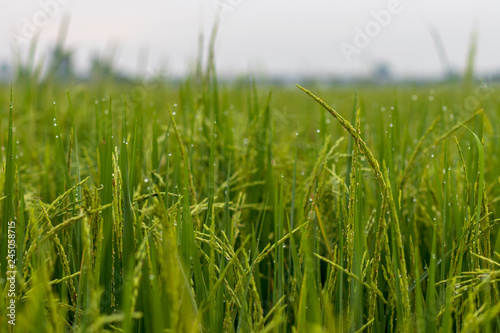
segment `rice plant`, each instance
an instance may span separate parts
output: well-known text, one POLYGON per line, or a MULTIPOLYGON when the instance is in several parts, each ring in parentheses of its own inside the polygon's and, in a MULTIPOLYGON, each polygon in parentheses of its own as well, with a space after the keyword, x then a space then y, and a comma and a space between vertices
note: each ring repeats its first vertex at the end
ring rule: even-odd
POLYGON ((0 142, 3 165, 0 175, 2 224, 1 265, 0 332, 219 332, 500 332, 500 190, 500 92, 496 84, 467 80, 425 85, 373 86, 270 86, 250 78, 235 83, 218 82, 212 54, 205 69, 176 82, 163 82, 147 89, 142 82, 73 82, 67 86, 56 78, 41 79, 36 71, 0 90, 2 117, 0 142), (10 301, 15 300, 15 327, 7 314, 10 301), (9 296, 10 277, 15 276, 15 296, 9 296), (471 108, 471 95, 479 102, 471 108), (30 82, 39 82, 35 90, 30 82))

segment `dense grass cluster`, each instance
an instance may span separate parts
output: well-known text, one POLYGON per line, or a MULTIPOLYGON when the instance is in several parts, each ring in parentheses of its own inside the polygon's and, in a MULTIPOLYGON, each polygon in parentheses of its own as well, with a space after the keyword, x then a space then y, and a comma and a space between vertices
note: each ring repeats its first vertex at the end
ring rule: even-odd
MULTIPOLYGON (((16 332, 98 332, 102 330, 132 332, 340 332, 344 331, 403 332, 500 331, 500 228, 497 224, 500 212, 500 90, 490 82, 450 82, 432 86, 360 87, 357 94, 353 88, 309 85, 308 90, 291 86, 270 87, 247 80, 219 85, 212 66, 205 74, 189 77, 180 83, 146 82, 73 82, 66 88, 54 78, 38 81, 22 76, 11 88, 3 86, 0 93, 2 166, 0 177, 2 222, 1 277, 5 277, 8 222, 16 221, 17 309, 16 332)), ((0 308, 6 309, 6 281, 2 278, 0 308)), ((2 309, 0 332, 7 332, 10 326, 2 309)))

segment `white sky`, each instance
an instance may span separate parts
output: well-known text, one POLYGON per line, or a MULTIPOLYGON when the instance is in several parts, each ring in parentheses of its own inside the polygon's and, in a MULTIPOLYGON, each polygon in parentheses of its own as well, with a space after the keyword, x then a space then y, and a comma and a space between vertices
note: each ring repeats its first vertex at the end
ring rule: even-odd
MULTIPOLYGON (((392 0, 353 0, 349 1, 305 0, 146 0, 139 1, 121 0, 28 0, 24 1, 0 0, 0 62, 10 62, 12 55, 9 36, 22 36, 26 20, 34 24, 34 17, 42 11, 43 4, 56 3, 57 13, 50 16, 45 27, 39 28, 40 34, 37 56, 48 58, 47 50, 54 44, 63 15, 68 14, 71 18, 66 46, 74 51, 79 70, 85 70, 92 53, 102 53, 108 45, 118 44, 118 53, 115 63, 118 68, 132 72, 145 72, 147 65, 157 71, 163 65, 171 73, 178 75, 184 73, 196 57, 199 31, 204 31, 207 41, 216 12, 214 5, 218 3, 227 8, 217 36, 216 51, 218 72, 232 74, 251 71, 279 75, 365 74, 375 65, 382 62, 388 63, 396 74, 402 76, 436 75, 444 71, 428 28, 433 24, 441 36, 452 67, 461 71, 465 66, 471 34, 475 29, 478 34, 477 70, 482 71, 500 70, 500 47, 498 35, 500 31, 500 0, 466 0, 400 0, 401 13, 391 16, 391 22, 372 38, 370 44, 347 62, 339 47, 342 42, 353 44, 355 26, 363 29, 373 19, 371 12, 386 9, 392 0), (148 50, 148 60, 138 65, 140 51, 148 50)), ((21 44, 21 50, 26 54, 27 44, 21 44)))

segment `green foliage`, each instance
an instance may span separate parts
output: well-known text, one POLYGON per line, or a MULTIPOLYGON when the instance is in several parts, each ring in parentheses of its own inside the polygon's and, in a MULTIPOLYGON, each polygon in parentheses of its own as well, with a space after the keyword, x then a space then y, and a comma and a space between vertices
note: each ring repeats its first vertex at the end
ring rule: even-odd
MULTIPOLYGON (((300 87, 308 96, 288 86, 271 87, 257 81, 218 83, 212 59, 208 69, 177 83, 161 83, 151 89, 138 82, 107 82, 106 90, 83 82, 67 91, 56 81, 42 82, 27 102, 22 97, 34 88, 22 82, 14 84, 13 101, 0 94, 5 121, 1 138, 3 166, 0 172, 2 225, 2 239, 6 239, 7 223, 15 218, 17 230, 17 330, 37 332, 96 332, 103 331, 146 332, 338 332, 342 331, 403 332, 500 331, 499 315, 500 249, 500 158, 498 151, 499 90, 491 86, 478 107, 471 110, 464 106, 469 97, 456 82, 434 86, 399 85, 396 93, 388 87, 361 86, 353 98, 353 87, 312 87, 318 94, 300 87), (34 134, 29 127, 35 116, 39 127, 34 134), (123 96, 123 103, 111 105, 111 98, 123 96), (136 96, 129 93, 143 87, 144 94, 136 96)), ((2 241, 1 276, 6 270, 6 243, 2 241)), ((0 332, 8 331, 6 316, 1 316, 0 332)), ((4 294, 0 306, 6 307, 4 294)))

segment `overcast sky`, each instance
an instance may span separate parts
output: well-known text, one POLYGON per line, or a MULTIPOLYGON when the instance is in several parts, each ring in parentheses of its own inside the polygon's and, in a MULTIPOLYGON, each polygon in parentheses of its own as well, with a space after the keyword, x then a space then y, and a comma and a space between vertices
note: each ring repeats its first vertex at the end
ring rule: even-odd
POLYGON ((430 32, 433 25, 440 36, 447 56, 452 67, 461 71, 465 66, 471 35, 476 30, 478 34, 477 70, 485 72, 500 69, 500 45, 498 35, 500 31, 500 0, 440 0, 436 1, 424 0, 361 0, 357 1, 307 0, 146 0, 139 1, 121 0, 48 0, 24 1, 0 0, 0 62, 11 62, 13 44, 26 54, 28 42, 32 39, 30 28, 35 28, 40 34, 37 56, 47 58, 50 46, 54 44, 63 15, 71 16, 66 46, 74 51, 76 62, 80 71, 88 67, 90 56, 95 53, 102 54, 109 45, 119 45, 115 63, 118 68, 131 72, 145 72, 148 66, 154 70, 165 67, 169 73, 180 75, 192 65, 196 57, 199 31, 203 32, 208 38, 218 7, 222 9, 223 15, 216 44, 217 67, 220 73, 232 74, 250 71, 278 75, 364 74, 379 63, 388 63, 396 75, 403 76, 436 75, 443 72, 443 66, 430 32), (147 60, 138 61, 140 53, 147 50, 147 60))

